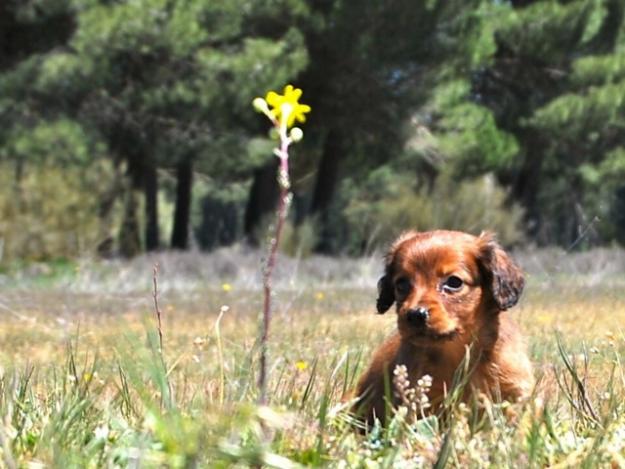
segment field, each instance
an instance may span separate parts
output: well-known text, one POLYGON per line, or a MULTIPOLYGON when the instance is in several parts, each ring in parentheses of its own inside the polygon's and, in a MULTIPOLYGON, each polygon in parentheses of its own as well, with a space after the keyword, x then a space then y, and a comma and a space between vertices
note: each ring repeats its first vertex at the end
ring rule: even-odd
POLYGON ((145 257, 126 263, 119 261, 38 264, 13 268, 0 275, 0 467, 297 467, 301 465, 342 467, 625 467, 625 333, 625 252, 603 249, 576 255, 553 251, 517 253, 529 277, 522 303, 511 311, 527 335, 538 382, 534 398, 522 405, 488 404, 479 413, 464 404, 450 402, 447 414, 410 424, 402 408, 386 430, 375 429, 366 436, 352 430, 343 395, 352 388, 372 349, 394 329, 394 314, 375 315, 375 283, 381 271, 380 255, 361 260, 314 258, 303 260, 280 258, 270 348, 269 406, 257 407, 258 320, 261 307, 260 254, 232 248, 209 255, 173 254, 145 257), (162 316, 163 349, 161 355, 153 301, 153 263, 159 262, 158 301, 162 316))

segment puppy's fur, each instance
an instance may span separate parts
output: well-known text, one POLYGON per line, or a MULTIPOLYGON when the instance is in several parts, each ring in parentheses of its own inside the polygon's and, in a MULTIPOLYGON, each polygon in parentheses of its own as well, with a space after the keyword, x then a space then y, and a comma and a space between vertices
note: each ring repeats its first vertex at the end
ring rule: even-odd
MULTIPOLYGON (((401 363, 407 367, 409 378, 413 384, 423 375, 430 375, 434 380, 428 396, 435 410, 450 390, 454 373, 465 357, 467 346, 471 347, 470 377, 465 396, 478 392, 512 401, 516 401, 529 395, 533 386, 533 376, 525 345, 516 325, 505 311, 516 304, 524 286, 524 279, 521 271, 488 232, 476 237, 465 233, 450 231, 416 232, 412 231, 403 234, 395 241, 387 255, 385 273, 378 283, 379 296, 377 300, 378 313, 383 314, 396 302, 398 330, 378 348, 369 367, 361 377, 357 387, 358 402, 355 408, 356 413, 371 424, 376 417, 385 422, 385 392, 395 367, 401 363), (415 325, 414 311, 420 309, 427 312, 425 321, 421 316, 415 325)), ((390 398, 394 399, 394 393, 391 385, 390 398)))

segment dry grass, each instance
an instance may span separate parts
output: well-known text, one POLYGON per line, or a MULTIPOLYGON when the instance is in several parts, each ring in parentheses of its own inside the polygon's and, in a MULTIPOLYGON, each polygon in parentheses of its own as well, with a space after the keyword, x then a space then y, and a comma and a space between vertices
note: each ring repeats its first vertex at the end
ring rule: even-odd
POLYGON ((270 351, 269 409, 256 407, 256 341, 261 303, 257 253, 221 252, 211 256, 160 256, 160 305, 163 315, 165 374, 156 360, 157 340, 150 286, 153 257, 130 263, 82 263, 75 268, 38 272, 13 272, 4 278, 0 298, 0 451, 2 465, 17 467, 33 462, 75 466, 201 466, 260 465, 291 467, 298 464, 349 467, 408 467, 445 461, 455 466, 546 465, 619 465, 625 462, 625 445, 612 442, 625 432, 625 367, 620 363, 625 347, 622 325, 625 314, 625 279, 618 276, 624 256, 618 251, 595 253, 596 266, 583 257, 578 271, 575 257, 548 253, 519 255, 530 274, 525 297, 513 313, 524 328, 536 366, 539 400, 516 410, 520 418, 512 423, 497 416, 503 411, 495 405, 488 413, 490 421, 476 426, 466 409, 455 407, 456 422, 436 421, 433 428, 408 425, 399 413, 393 428, 363 437, 349 430, 340 399, 350 388, 371 351, 394 327, 393 315, 374 315, 375 283, 379 270, 378 259, 340 261, 320 258, 281 263, 270 351), (585 406, 575 380, 579 380, 596 417, 585 406), (162 407, 161 393, 174 390, 171 405, 162 407), (230 307, 216 328, 221 305, 230 307), (443 442, 453 427, 452 444, 443 442), (569 372, 564 357, 571 360, 569 372))

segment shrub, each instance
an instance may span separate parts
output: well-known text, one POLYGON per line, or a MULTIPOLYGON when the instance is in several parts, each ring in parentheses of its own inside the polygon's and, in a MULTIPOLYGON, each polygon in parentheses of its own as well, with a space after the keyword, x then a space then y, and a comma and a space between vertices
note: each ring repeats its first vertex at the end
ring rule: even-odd
POLYGON ((318 242, 318 233, 315 224, 316 220, 311 218, 297 225, 289 221, 285 224, 283 236, 280 245, 280 250, 284 253, 292 257, 305 258, 313 254, 313 252, 318 242))
POLYGON ((414 189, 406 177, 392 173, 388 168, 374 171, 359 190, 352 190, 352 195, 343 212, 349 229, 350 245, 361 251, 367 251, 391 240, 400 232, 407 229, 416 229, 422 231, 437 229, 453 229, 478 234, 484 230, 494 231, 504 245, 512 245, 520 243, 523 238, 521 224, 523 213, 519 205, 507 203, 507 195, 504 189, 497 185, 492 175, 487 175, 471 180, 456 182, 445 174, 438 177, 430 188, 425 187, 414 189))
POLYGON ((98 215, 101 188, 105 186, 112 176, 112 170, 104 161, 85 167, 68 166, 63 168, 56 165, 44 163, 27 167, 16 182, 12 169, 7 162, 0 169, 0 241, 2 245, 1 263, 17 259, 40 260, 62 257, 72 258, 95 250, 99 241, 100 233, 100 222, 98 215))

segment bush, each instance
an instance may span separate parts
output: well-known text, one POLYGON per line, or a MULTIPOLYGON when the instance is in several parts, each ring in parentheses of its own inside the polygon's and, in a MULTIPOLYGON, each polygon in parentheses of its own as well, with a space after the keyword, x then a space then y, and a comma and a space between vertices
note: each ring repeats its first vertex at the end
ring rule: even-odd
POLYGON ((313 254, 315 248, 318 242, 319 236, 315 225, 317 221, 313 218, 305 221, 297 225, 290 221, 286 222, 280 244, 280 251, 292 257, 302 258, 306 258, 313 254))
POLYGON ((519 205, 508 205, 506 191, 498 186, 493 176, 488 175, 471 180, 456 182, 450 176, 443 174, 436 179, 430 189, 426 187, 414 189, 405 176, 395 174, 388 168, 382 168, 373 172, 365 183, 357 190, 351 189, 352 194, 343 212, 349 229, 350 245, 357 251, 368 251, 390 241, 402 231, 408 229, 416 229, 422 231, 437 229, 452 229, 477 234, 484 230, 493 230, 504 245, 514 245, 520 243, 523 238, 521 224, 523 213, 519 205))
POLYGON ((101 192, 99 188, 105 187, 112 177, 111 167, 102 162, 85 167, 68 166, 64 168, 57 165, 43 163, 26 167, 19 178, 14 178, 14 171, 10 164, 5 163, 0 166, 0 242, 2 246, 0 262, 9 262, 13 260, 45 260, 62 257, 71 258, 94 251, 100 239, 100 223, 98 212, 101 192))

